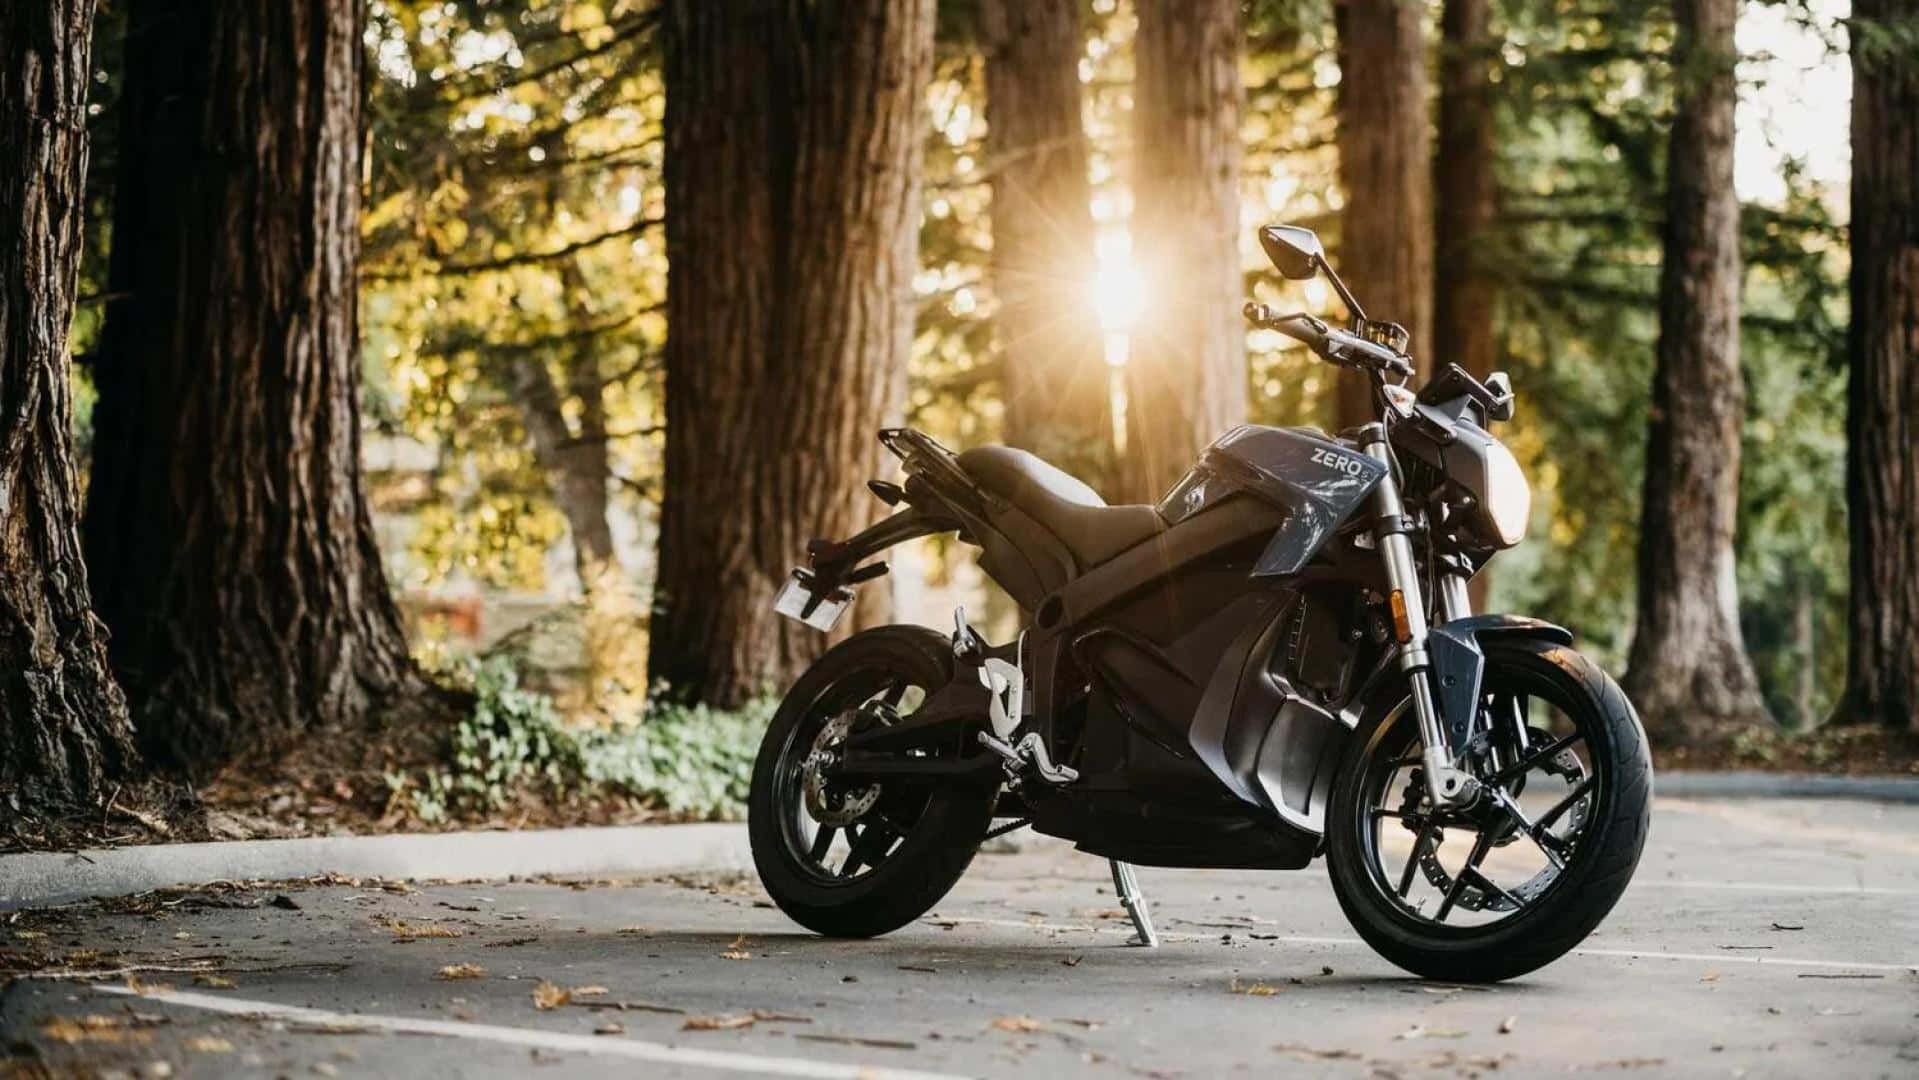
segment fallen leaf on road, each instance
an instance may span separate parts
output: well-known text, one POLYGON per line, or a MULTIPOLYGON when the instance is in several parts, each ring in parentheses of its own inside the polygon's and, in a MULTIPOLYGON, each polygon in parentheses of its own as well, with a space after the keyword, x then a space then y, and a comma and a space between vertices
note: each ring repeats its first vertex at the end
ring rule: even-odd
POLYGON ((1089 1030, 1097 1030, 1102 1026, 1101 1022, 1087 1019, 1066 1017, 1067 1018, 1056 1018, 1056 1022, 1077 1026, 1089 1030))
POLYGON ((213 989, 234 989, 236 984, 232 979, 217 975, 207 974, 194 976, 194 984, 213 989))
POLYGON ((127 988, 137 994, 143 995, 166 992, 172 989, 171 985, 163 983, 150 983, 140 979, 137 973, 131 973, 127 976, 126 983, 127 988))
POLYGON ((603 996, 609 992, 605 986, 595 985, 589 985, 571 989, 568 993, 571 999, 577 999, 587 997, 603 996))
POLYGON ((1706 983, 1717 982, 1721 977, 1719 973, 1715 972, 1710 972, 1700 977, 1699 982, 1706 983))
POLYGON ((1083 960, 1084 956, 1075 956, 1063 959, 1059 962, 1064 966, 1073 967, 1078 966, 1083 960))
POLYGON ((1512 1033, 1516 1025, 1516 1016, 1508 1016, 1498 1025, 1498 1032, 1501 1034, 1508 1034, 1512 1033))
POLYGON ((464 936, 462 931, 433 923, 410 923, 397 918, 380 918, 375 920, 377 925, 393 934, 396 940, 405 941, 427 938, 456 938, 464 936))
POLYGON ((214 1036, 195 1036, 183 1041, 182 1046, 189 1050, 202 1053, 232 1053, 234 1048, 232 1043, 227 1039, 214 1036))
POLYGON ((127 1041, 145 1043, 150 1037, 148 1033, 128 1031, 122 1019, 114 1016, 92 1014, 76 1018, 58 1017, 47 1020, 40 1025, 40 1030, 47 1038, 70 1045, 85 1042, 117 1043, 127 1041))
POLYGON ((596 1035, 620 1035, 625 1033, 624 1025, 615 1021, 609 1021, 596 1026, 592 1032, 596 1035))
POLYGON ((1009 1016, 995 1019, 988 1025, 993 1029, 1018 1033, 1031 1033, 1045 1030, 1045 1024, 1041 1021, 1027 1016, 1009 1016))
POLYGON ((443 966, 437 971, 437 978, 444 980, 461 980, 482 978, 486 973, 485 968, 479 965, 468 963, 456 963, 443 966))
POLYGON ((567 1005, 573 998, 570 992, 550 982, 543 980, 537 984, 532 993, 533 1002, 540 1010, 549 1010, 567 1005))
POLYGON ((752 954, 748 951, 733 949, 719 953, 720 958, 730 960, 748 960, 752 959, 752 954))
POLYGON ((1272 996, 1281 992, 1279 989, 1270 985, 1258 982, 1242 985, 1236 977, 1232 981, 1229 989, 1230 993, 1254 996, 1272 996))
POLYGON ((750 1013, 728 1016, 698 1016, 686 1018, 680 1030, 704 1031, 713 1030, 729 1030, 749 1027, 756 1023, 756 1017, 750 1013))

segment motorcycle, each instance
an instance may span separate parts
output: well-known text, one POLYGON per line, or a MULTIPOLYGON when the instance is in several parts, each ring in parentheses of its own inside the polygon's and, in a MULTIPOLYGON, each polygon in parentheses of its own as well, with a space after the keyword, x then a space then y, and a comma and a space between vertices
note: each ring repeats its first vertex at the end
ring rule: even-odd
POLYGON ((1304 344, 1326 362, 1365 374, 1377 419, 1332 437, 1314 429, 1241 425, 1221 435, 1157 505, 1109 506, 1086 484, 1024 451, 992 445, 955 454, 918 430, 884 429, 878 438, 900 460, 905 482, 871 481, 868 488, 896 512, 847 540, 816 540, 775 601, 781 613, 828 631, 859 586, 887 572, 875 555, 905 540, 946 532, 979 549, 981 568, 1019 604, 1024 628, 1013 641, 989 645, 958 610, 951 636, 909 625, 864 630, 833 647, 792 685, 765 734, 751 781, 748 828, 757 871, 774 902, 798 923, 826 936, 875 937, 921 917, 953 887, 984 840, 1025 825, 1111 861, 1115 889, 1145 945, 1159 940, 1132 867, 1302 869, 1323 853, 1338 902, 1357 932, 1390 962, 1424 977, 1464 982, 1509 979, 1546 965, 1586 938, 1624 893, 1648 832, 1652 769, 1640 721, 1614 680, 1577 650, 1568 630, 1534 618, 1472 612, 1468 582, 1495 554, 1524 540, 1532 496, 1518 461, 1488 430, 1514 414, 1511 380, 1449 365, 1414 394, 1404 328, 1367 318, 1309 229, 1267 225, 1258 239, 1284 279, 1327 278, 1351 315, 1350 328, 1248 302, 1247 320, 1304 344))

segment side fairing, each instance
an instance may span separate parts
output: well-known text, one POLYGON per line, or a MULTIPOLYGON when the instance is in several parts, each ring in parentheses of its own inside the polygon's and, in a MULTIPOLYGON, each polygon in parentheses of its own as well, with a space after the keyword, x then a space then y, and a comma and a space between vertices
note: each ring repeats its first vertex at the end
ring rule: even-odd
POLYGON ((1243 425, 1226 432, 1205 451, 1199 464, 1159 504, 1160 513, 1173 523, 1205 509, 1233 490, 1245 490, 1286 509, 1286 517, 1252 570, 1254 576, 1283 576, 1298 573, 1363 503, 1386 472, 1382 464, 1350 447, 1341 445, 1314 429, 1243 425))

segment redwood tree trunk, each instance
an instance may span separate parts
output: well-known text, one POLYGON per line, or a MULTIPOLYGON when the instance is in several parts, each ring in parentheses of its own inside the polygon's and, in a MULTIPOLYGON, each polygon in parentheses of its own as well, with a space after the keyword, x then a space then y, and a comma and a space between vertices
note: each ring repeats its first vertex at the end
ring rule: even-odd
POLYGON ((981 18, 987 92, 988 159, 992 166, 993 282, 1005 404, 1005 443, 1036 453, 1101 490, 1110 491, 1114 455, 1109 371, 1105 362, 1099 323, 1089 299, 1096 263, 1078 64, 1083 54, 1080 0, 983 0, 981 18))
POLYGON ((1495 208, 1492 101, 1488 72, 1495 60, 1490 25, 1490 0, 1446 0, 1442 18, 1437 155, 1434 176, 1435 207, 1434 256, 1433 364, 1457 363, 1481 379, 1491 372, 1497 359, 1493 322, 1496 289, 1485 269, 1486 246, 1495 208))
POLYGON ((1150 298, 1132 338, 1127 365, 1126 459, 1128 496, 1149 502, 1164 493, 1223 430, 1247 418, 1245 330, 1240 314, 1244 288, 1239 262, 1240 72, 1241 12, 1237 0, 1138 0, 1133 163, 1133 240, 1150 298))
POLYGON ((109 310, 97 365, 96 450, 84 532, 99 610, 113 631, 112 652, 144 746, 174 763, 198 768, 240 752, 274 747, 325 724, 346 731, 437 699, 411 661, 374 540, 360 478, 357 282, 362 77, 361 8, 357 0, 285 0, 278 2, 136 0, 131 4, 110 289, 126 296, 109 310))
POLYGON ((1919 26, 1919 4, 1909 0, 1857 0, 1854 6, 1850 306, 1847 489, 1850 518, 1850 645, 1847 688, 1839 717, 1919 728, 1919 127, 1919 62, 1908 45, 1919 26))
POLYGON ((0 214, 0 796, 17 796, 13 809, 54 809, 90 799, 107 779, 124 774, 134 761, 125 701, 109 673, 103 630, 92 613, 77 529, 79 506, 71 455, 67 338, 74 297, 87 151, 85 121, 93 0, 56 0, 0 6, 0 214))
POLYGON ((1736 0, 1676 0, 1675 71, 1679 73, 1677 108, 1669 138, 1666 208, 1659 299, 1660 326, 1640 526, 1637 624, 1625 684, 1653 739, 1681 743, 1729 726, 1768 720, 1738 623, 1734 548, 1744 395, 1739 364, 1740 267, 1737 199, 1733 179, 1736 0))
MULTIPOLYGON (((1338 142, 1340 177, 1345 193, 1337 268, 1370 317, 1401 323, 1411 334, 1409 349, 1423 372, 1432 362, 1432 157, 1428 125, 1422 5, 1408 0, 1344 0, 1337 9, 1340 71, 1338 142)), ((1338 425, 1344 427, 1374 419, 1369 380, 1358 372, 1342 371, 1339 376, 1338 425)))
MULTIPOLYGON (((825 648, 822 636, 772 613, 772 598, 813 537, 844 538, 884 509, 863 487, 882 471, 875 429, 900 420, 914 320, 923 97, 931 72, 934 0, 855 0, 825 6, 797 0, 754 0, 730 5, 674 0, 666 6, 666 215, 669 264, 665 471, 657 590, 651 627, 649 676, 677 696, 730 706, 764 690, 780 690, 825 648)), ((883 597, 884 582, 865 591, 883 597)))

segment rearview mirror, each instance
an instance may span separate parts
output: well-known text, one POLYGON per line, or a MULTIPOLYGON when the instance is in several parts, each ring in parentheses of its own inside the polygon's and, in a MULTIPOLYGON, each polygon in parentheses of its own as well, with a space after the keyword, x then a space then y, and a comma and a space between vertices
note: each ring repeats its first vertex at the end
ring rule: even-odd
POLYGON ((1493 401, 1487 410, 1489 420, 1503 422, 1510 421, 1514 414, 1514 397, 1510 377, 1503 371, 1490 373, 1483 384, 1493 397, 1493 401))
POLYGON ((1276 269, 1286 278, 1293 280, 1305 280, 1313 278, 1324 260, 1324 249, 1319 239, 1313 231, 1303 227, 1284 225, 1269 225, 1261 228, 1258 233, 1261 246, 1276 269))

